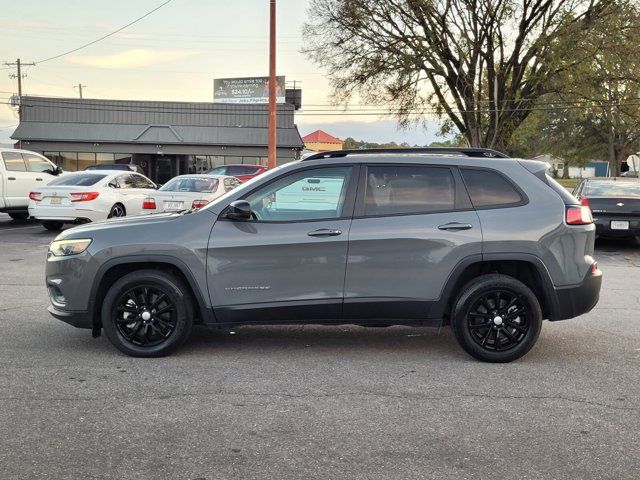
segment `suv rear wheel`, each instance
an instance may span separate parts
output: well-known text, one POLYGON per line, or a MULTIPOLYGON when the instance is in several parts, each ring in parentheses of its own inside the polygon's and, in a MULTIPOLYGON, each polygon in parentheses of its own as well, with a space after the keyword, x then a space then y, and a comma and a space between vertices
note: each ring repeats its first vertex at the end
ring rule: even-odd
POLYGON ((523 356, 532 348, 538 338, 542 323, 542 315, 539 301, 531 290, 520 281, 510 276, 498 274, 490 274, 475 278, 465 286, 453 305, 451 323, 452 328, 459 343, 466 352, 477 359, 489 362, 510 362, 523 356))
POLYGON ((101 311, 102 324, 108 338, 115 347, 128 355, 138 357, 157 357, 167 355, 183 344, 190 334, 192 329, 193 307, 189 291, 183 282, 172 274, 156 270, 140 270, 128 274, 116 281, 106 294, 101 311))

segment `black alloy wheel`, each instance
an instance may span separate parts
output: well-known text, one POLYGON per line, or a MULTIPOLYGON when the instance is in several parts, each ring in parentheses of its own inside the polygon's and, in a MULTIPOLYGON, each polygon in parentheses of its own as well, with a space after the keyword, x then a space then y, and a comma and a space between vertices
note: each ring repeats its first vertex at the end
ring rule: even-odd
POLYGON ((542 313, 539 300, 528 286, 513 277, 501 274, 488 274, 475 278, 465 285, 453 305, 451 313, 451 326, 459 343, 465 351, 475 358, 489 362, 510 362, 523 356, 534 346, 540 333, 542 322, 542 313))
POLYGON ((123 205, 119 204, 115 204, 111 209, 108 218, 117 218, 126 216, 126 212, 123 205))
POLYGON ((175 275, 167 271, 147 269, 134 271, 119 278, 108 290, 102 303, 101 314, 101 323, 107 337, 116 348, 128 355, 138 357, 156 357, 168 355, 184 343, 191 333, 194 315, 193 295, 187 284, 175 275))
POLYGON ((519 294, 509 289, 503 288, 496 288, 485 293, 475 300, 467 316, 467 328, 472 339, 481 347, 492 351, 503 351, 514 347, 524 340, 529 329, 529 324, 527 320, 529 309, 523 297, 519 294))
POLYGON ((116 322, 119 333, 128 341, 134 345, 146 347, 156 346, 168 339, 175 330, 177 321, 176 314, 176 306, 162 289, 148 285, 135 287, 124 293, 118 300, 116 322))

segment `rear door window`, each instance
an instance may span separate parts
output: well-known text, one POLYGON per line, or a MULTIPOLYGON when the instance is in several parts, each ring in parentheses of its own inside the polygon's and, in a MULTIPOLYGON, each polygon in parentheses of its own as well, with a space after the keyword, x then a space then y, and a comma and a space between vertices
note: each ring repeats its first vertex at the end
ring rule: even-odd
POLYGON ((51 163, 45 159, 37 155, 24 153, 23 156, 28 164, 31 171, 39 173, 47 172, 52 173, 55 167, 53 167, 51 163))
POLYGON ((512 183, 500 174, 493 171, 482 169, 471 169, 463 168, 461 171, 472 202, 475 208, 486 208, 506 206, 514 206, 523 203, 524 199, 512 183))
POLYGON ((445 167, 409 166, 369 166, 367 174, 367 182, 365 204, 365 216, 426 213, 455 210, 455 181, 450 169, 445 167))
POLYGON ((3 152, 2 155, 5 167, 7 171, 27 171, 26 165, 23 158, 22 154, 15 152, 3 152))

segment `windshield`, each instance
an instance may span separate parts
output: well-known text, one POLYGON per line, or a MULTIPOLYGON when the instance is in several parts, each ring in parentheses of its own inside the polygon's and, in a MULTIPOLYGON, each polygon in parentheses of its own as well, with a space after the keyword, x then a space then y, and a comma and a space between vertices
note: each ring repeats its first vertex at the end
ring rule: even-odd
POLYGON ((625 197, 640 197, 640 182, 628 182, 590 182, 587 184, 586 193, 587 196, 602 196, 625 197))
POLYGON ((70 174, 55 179, 48 183, 47 186, 89 186, 94 185, 104 179, 108 175, 92 174, 70 174))
POLYGON ((179 192, 188 192, 211 193, 217 189, 219 181, 215 178, 185 177, 175 177, 159 189, 160 191, 179 192))

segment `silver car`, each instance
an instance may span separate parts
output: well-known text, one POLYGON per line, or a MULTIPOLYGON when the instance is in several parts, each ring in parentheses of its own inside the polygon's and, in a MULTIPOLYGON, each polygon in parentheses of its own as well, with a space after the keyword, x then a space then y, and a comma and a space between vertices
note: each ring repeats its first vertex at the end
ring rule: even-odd
POLYGON ((169 354, 185 341, 195 323, 226 330, 240 325, 293 323, 436 326, 450 325, 463 349, 477 359, 494 362, 509 362, 527 353, 537 341, 543 320, 557 321, 587 313, 598 301, 602 275, 593 256, 595 230, 590 211, 547 175, 545 163, 507 158, 492 150, 466 148, 350 151, 325 152, 273 169, 218 198, 198 211, 133 218, 81 226, 62 232, 50 245, 45 272, 53 316, 78 327, 92 329, 96 337, 102 330, 119 350, 133 356, 149 357, 169 354))

